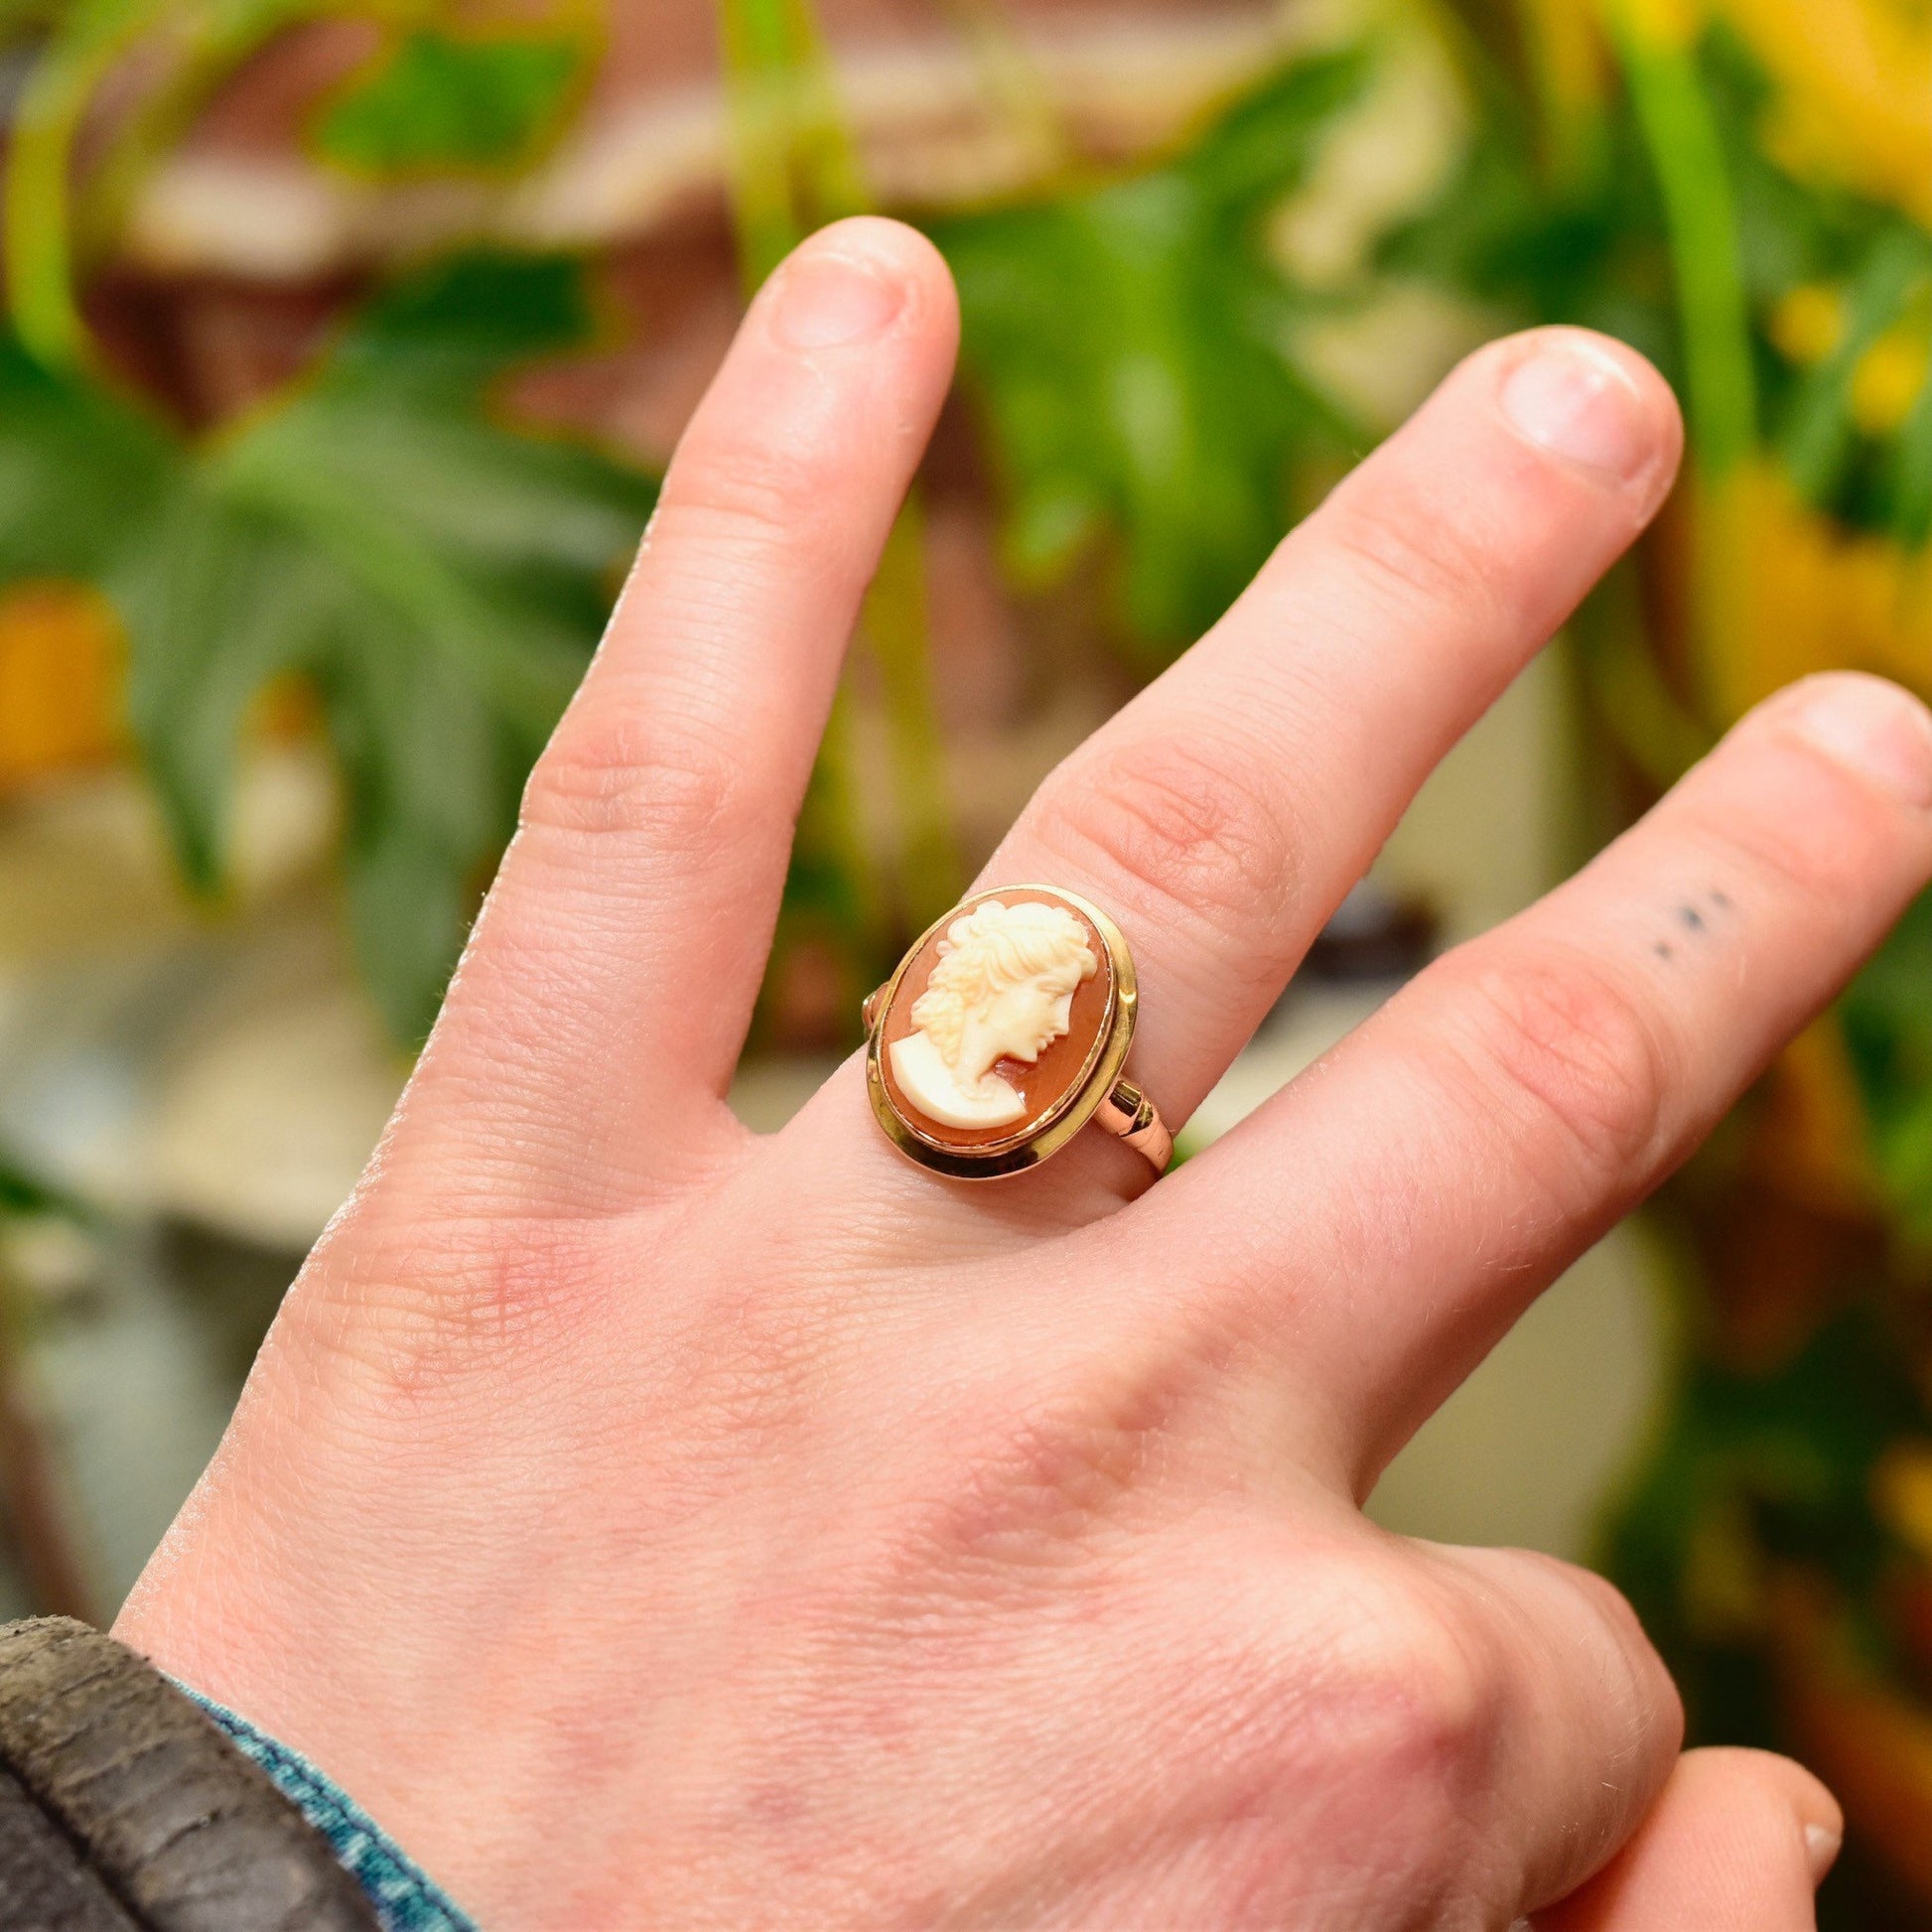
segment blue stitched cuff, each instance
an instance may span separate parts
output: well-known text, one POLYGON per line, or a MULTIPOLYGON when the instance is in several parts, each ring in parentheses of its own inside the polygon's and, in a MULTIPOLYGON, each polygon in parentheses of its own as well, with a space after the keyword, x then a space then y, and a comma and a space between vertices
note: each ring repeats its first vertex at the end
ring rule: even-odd
POLYGON ((185 1685, 180 1685, 249 1759, 254 1760, 325 1837, 341 1863, 365 1889, 386 1932, 479 1932, 474 1922, 350 1797, 311 1763, 234 1713, 185 1685))

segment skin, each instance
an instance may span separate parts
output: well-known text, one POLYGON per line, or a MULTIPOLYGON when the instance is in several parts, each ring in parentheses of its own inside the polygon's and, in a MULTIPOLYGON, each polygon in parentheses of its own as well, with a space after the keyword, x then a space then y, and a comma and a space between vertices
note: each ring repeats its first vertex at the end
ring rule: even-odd
MULTIPOLYGON (((1404 1542, 1358 1509, 1389 1457, 1562 1267, 1658 1182, 1843 982, 1932 872, 1932 718, 1899 690, 1858 676, 1812 680, 1751 716, 1644 821, 1540 906, 1445 958, 1233 1135, 1155 1186, 1133 1153, 1092 1132, 1035 1174, 974 1189, 913 1169, 877 1132, 855 1058, 774 1138, 745 1133, 722 1102, 762 971, 795 816, 857 605, 951 375, 956 312, 942 265, 908 230, 857 221, 818 236, 766 288, 687 436, 604 650, 530 785, 525 815, 427 1054, 374 1164, 290 1294, 219 1454, 123 1614, 119 1634, 339 1777, 489 1927, 1509 1928, 1570 1932, 1802 1927, 1839 1827, 1830 1796, 1795 1765, 1728 1752, 1681 1757, 1677 1696, 1626 1605, 1598 1579, 1538 1556, 1404 1542)), ((1628 350, 1561 330, 1486 347, 1296 531, 1217 629, 1046 780, 985 881, 1053 880, 1113 911, 1134 945, 1145 999, 1135 1069, 1179 1123, 1234 1056, 1427 773, 1658 508, 1681 449, 1667 388, 1628 350)))

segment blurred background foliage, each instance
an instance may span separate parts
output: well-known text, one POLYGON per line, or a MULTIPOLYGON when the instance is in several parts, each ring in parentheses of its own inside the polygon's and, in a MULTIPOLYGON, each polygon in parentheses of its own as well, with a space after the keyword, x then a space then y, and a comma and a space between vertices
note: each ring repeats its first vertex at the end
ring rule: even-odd
MULTIPOLYGON (((962 388, 871 597, 807 809, 756 1049, 766 1063, 839 1046, 860 993, 956 887, 1041 764, 1213 621, 1275 542, 1464 347, 1500 329, 1556 320, 1609 330, 1655 358, 1686 401, 1691 459, 1673 504, 1569 634, 1575 769, 1549 808, 1574 858, 1637 813, 1757 697, 1816 667, 1854 664, 1932 691, 1932 28, 1927 0, 1330 0, 1225 9, 921 0, 868 10, 764 0, 648 8, 596 0, 13 0, 0 6, 9 124, 4 250, 10 329, 0 347, 0 794, 25 813, 76 774, 137 769, 209 933, 258 902, 249 789, 309 773, 326 905, 400 1065, 425 1033, 536 754, 595 642, 674 435, 737 300, 814 225, 871 207, 920 220, 952 262, 965 313, 962 388), (700 48, 684 91, 642 84, 654 41, 700 48)), ((1681 1673, 1698 1734, 1794 1748, 1840 1789, 1854 1830, 1826 1922, 1932 1927, 1932 907, 1919 906, 1832 1016, 1805 1035, 1653 1211, 1674 1324, 1666 1403, 1605 1526, 1600 1552, 1681 1673)), ((0 1247, 0 1439, 16 1562, 35 1600, 75 1605, 93 1593, 31 1362, 105 1293, 207 1237, 103 1208, 15 1131, 0 1216, 33 1242, 0 1247)), ((272 1240, 265 1258, 195 1250, 240 1365, 287 1275, 272 1240)), ((1430 917, 1370 906, 1377 974, 1420 954, 1430 917)), ((1360 905, 1313 967, 1359 940, 1360 905)))

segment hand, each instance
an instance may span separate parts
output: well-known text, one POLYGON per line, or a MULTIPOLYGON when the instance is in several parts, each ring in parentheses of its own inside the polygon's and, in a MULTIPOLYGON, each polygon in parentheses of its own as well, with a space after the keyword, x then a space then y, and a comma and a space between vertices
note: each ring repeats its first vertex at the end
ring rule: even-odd
MULTIPOLYGON (((1797 1767, 1736 1754, 1680 1759, 1677 1698, 1625 1604, 1599 1580, 1539 1556, 1417 1545, 1370 1527, 1357 1507, 1386 1461, 1557 1272, 1655 1185, 1840 984, 1932 872, 1932 719, 1901 691, 1856 676, 1809 681, 1756 713, 1638 827, 1540 906, 1443 960, 1235 1133, 1155 1187, 1133 1153, 1092 1131, 1037 1173, 976 1189, 917 1171, 886 1145, 849 1061, 782 1134, 751 1137, 723 1105, 767 950, 795 815, 858 603, 949 379, 957 321, 943 267, 909 230, 862 220, 818 236, 765 289, 686 438, 607 644, 530 784, 525 815, 429 1049, 367 1177, 290 1294, 217 1459, 124 1612, 125 1638, 309 1754, 358 1796, 489 1927, 1503 1928, 1525 1913, 1553 1932, 1804 1925, 1832 1801, 1797 1767)), ((1424 777, 1657 509, 1681 440, 1665 385, 1630 351, 1575 331, 1546 331, 1485 348, 1294 533, 1214 632, 1050 776, 985 875, 1083 892, 1126 927, 1144 988, 1136 1073, 1182 1121, 1240 1048, 1424 777)))

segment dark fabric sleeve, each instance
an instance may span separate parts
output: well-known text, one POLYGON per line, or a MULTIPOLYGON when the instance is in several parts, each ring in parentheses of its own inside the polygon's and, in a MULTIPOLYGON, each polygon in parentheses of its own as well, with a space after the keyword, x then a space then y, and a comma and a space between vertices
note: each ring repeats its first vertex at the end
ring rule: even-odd
POLYGON ((32 1932, 137 1932, 138 1921, 131 1919, 76 1848, 12 1775, 0 1770, 0 1928, 32 1928, 32 1932))
POLYGON ((132 1651, 75 1621, 47 1617, 0 1627, 0 1927, 6 1932, 373 1932, 378 1922, 366 1895, 337 1861, 325 1839, 194 1703, 132 1651))

